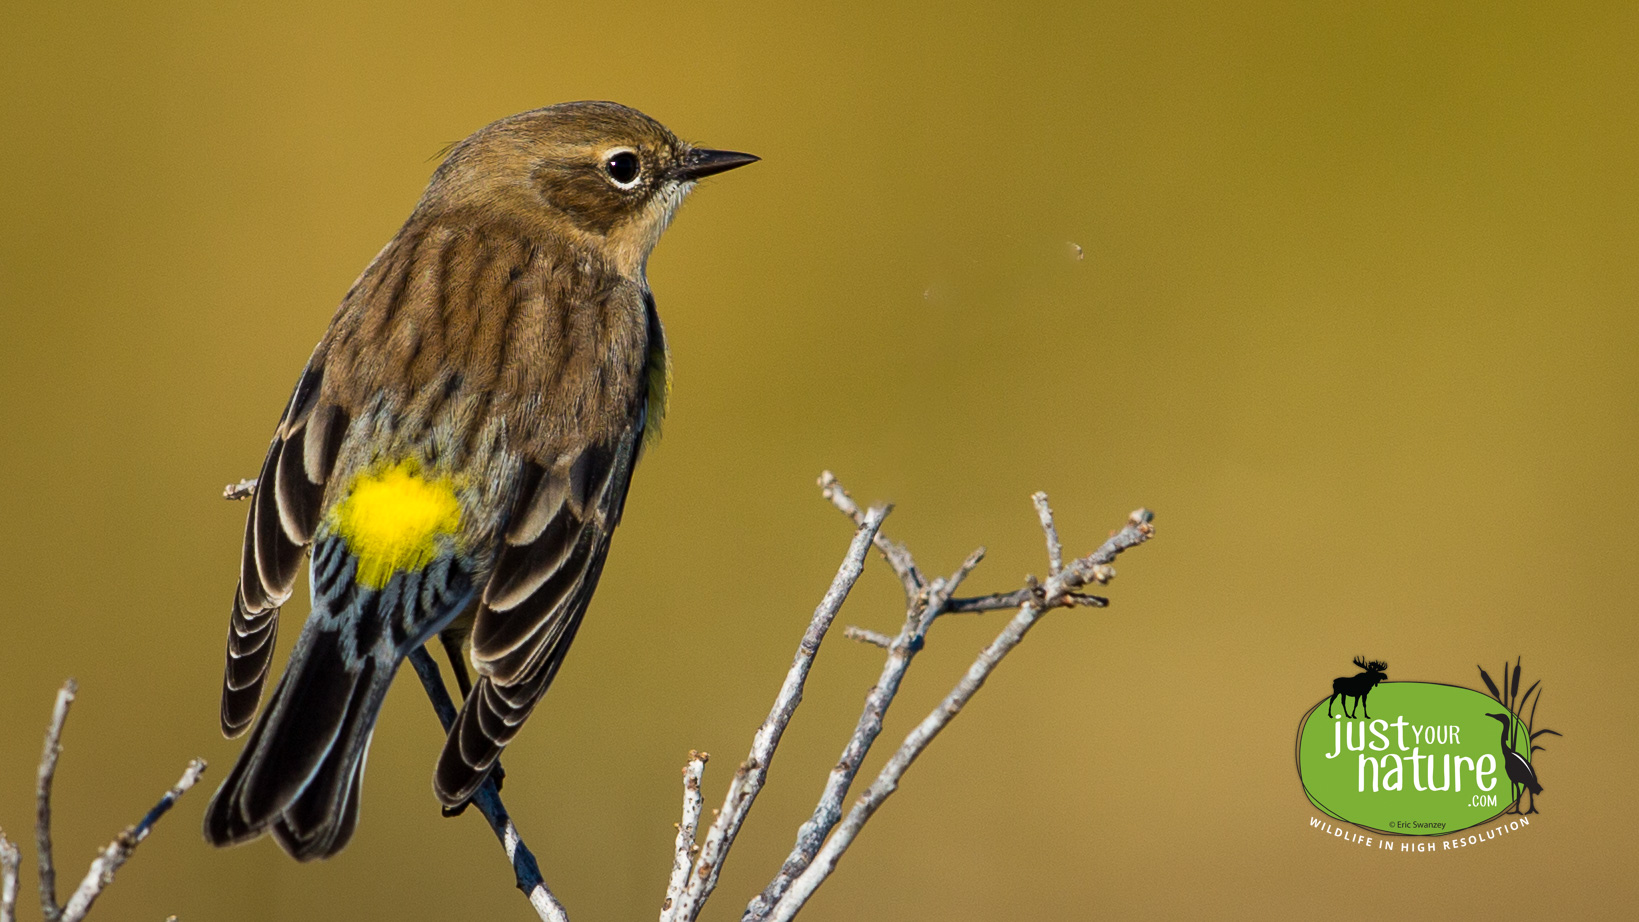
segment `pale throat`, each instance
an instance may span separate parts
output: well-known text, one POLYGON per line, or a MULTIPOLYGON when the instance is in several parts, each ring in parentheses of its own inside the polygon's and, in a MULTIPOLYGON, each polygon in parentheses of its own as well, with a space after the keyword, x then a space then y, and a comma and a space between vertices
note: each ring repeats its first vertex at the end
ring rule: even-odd
POLYGON ((695 184, 691 182, 669 181, 653 194, 638 213, 610 233, 607 238, 607 251, 619 272, 627 278, 640 283, 645 283, 647 260, 678 209, 695 184))

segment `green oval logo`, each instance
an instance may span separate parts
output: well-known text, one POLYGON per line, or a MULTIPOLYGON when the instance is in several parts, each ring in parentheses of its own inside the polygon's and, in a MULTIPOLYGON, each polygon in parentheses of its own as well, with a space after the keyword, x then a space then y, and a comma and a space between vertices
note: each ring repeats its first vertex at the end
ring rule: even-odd
POLYGON ((1445 835, 1492 820, 1512 806, 1522 791, 1507 771, 1510 758, 1530 762, 1530 730, 1495 699, 1472 689, 1442 684, 1378 681, 1369 690, 1369 709, 1340 695, 1320 700, 1304 717, 1299 728, 1296 754, 1300 778, 1311 803, 1331 817, 1374 831, 1398 835, 1445 835))

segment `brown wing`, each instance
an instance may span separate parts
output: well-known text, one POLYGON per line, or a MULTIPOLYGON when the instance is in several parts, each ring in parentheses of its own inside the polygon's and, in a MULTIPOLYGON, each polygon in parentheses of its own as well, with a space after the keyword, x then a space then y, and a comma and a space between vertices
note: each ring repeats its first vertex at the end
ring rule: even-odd
POLYGON ((641 433, 641 422, 612 445, 595 444, 555 459, 550 465, 528 465, 493 573, 481 597, 472 632, 472 656, 480 676, 451 730, 435 773, 435 791, 445 806, 458 806, 470 798, 548 687, 572 641, 599 578, 611 536, 621 514, 641 433))
POLYGON ((247 519, 239 582, 230 619, 221 708, 222 731, 230 738, 246 731, 257 710, 274 651, 279 609, 290 595, 307 546, 319 522, 325 486, 349 420, 345 412, 318 399, 324 370, 315 358, 303 374, 282 417, 263 464, 247 519))

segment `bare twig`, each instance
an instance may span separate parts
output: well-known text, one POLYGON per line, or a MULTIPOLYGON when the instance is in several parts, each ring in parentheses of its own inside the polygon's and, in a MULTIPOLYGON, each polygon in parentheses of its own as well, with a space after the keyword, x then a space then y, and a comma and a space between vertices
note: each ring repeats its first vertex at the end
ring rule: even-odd
POLYGON ((760 790, 774 752, 802 696, 803 687, 814 658, 834 618, 863 569, 863 559, 876 538, 889 508, 876 506, 863 516, 845 559, 810 622, 769 715, 754 736, 750 754, 738 768, 730 784, 724 803, 706 836, 684 892, 661 918, 665 922, 693 922, 715 887, 723 861, 760 790))
POLYGON ((1094 552, 1071 563, 1061 575, 1063 591, 1082 587, 1091 581, 1106 585, 1115 575, 1115 571, 1109 566, 1119 554, 1154 537, 1153 514, 1150 510, 1141 508, 1130 514, 1127 524, 1111 536, 1094 552))
POLYGON ((121 832, 92 862, 86 876, 61 910, 61 922, 80 922, 89 911, 93 903, 112 882, 116 873, 128 859, 136 846, 146 839, 157 821, 168 812, 177 800, 196 784, 206 767, 205 760, 195 758, 189 763, 180 779, 136 825, 121 832))
MULTIPOLYGON (((925 587, 925 581, 909 552, 904 545, 892 541, 879 532, 872 541, 902 583, 908 602, 913 602, 925 587)), ((865 517, 846 489, 839 483, 830 471, 823 471, 818 481, 823 496, 852 520, 857 528, 863 525, 865 517)))
POLYGON ((1054 524, 1054 517, 1045 492, 1038 491, 1031 497, 1037 512, 1040 523, 1044 531, 1049 560, 1049 576, 1055 576, 1063 569, 1062 545, 1054 524))
POLYGON ((704 765, 709 759, 709 754, 691 750, 689 761, 683 769, 684 783, 684 802, 675 845, 674 863, 662 909, 663 916, 677 902, 686 887, 696 851, 695 836, 703 805, 703 799, 700 787, 704 765))
POLYGON ((63 913, 56 897, 56 878, 52 850, 51 823, 51 794, 57 764, 61 751, 61 737, 68 713, 77 692, 77 682, 70 677, 58 692, 46 736, 37 774, 36 803, 36 839, 40 898, 43 922, 57 922, 63 913))
POLYGON ((247 479, 242 479, 236 483, 227 485, 222 493, 225 500, 235 501, 253 497, 258 481, 255 477, 247 479))
POLYGON ((0 922, 15 922, 15 907, 18 894, 18 877, 20 857, 18 847, 0 829, 0 922))
MULTIPOLYGON (((945 607, 944 614, 965 613, 980 613, 992 611, 1018 609, 1040 595, 1040 587, 1022 589, 1009 593, 1000 593, 979 597, 951 599, 945 607)), ((1109 598, 1077 592, 1066 592, 1063 597, 1063 604, 1096 607, 1108 607, 1109 598)))
MULTIPOLYGON (((1108 563, 1124 550, 1148 539, 1153 534, 1152 515, 1145 509, 1130 515, 1128 524, 1093 553, 1064 567, 1057 567, 1045 586, 1027 586, 1030 598, 991 644, 987 646, 940 705, 914 728, 848 814, 821 845, 809 833, 813 818, 799 833, 798 846, 765 892, 747 908, 746 919, 791 920, 832 871, 868 820, 896 788, 905 771, 982 686, 989 675, 1042 616, 1052 608, 1090 603, 1073 591, 1089 581, 1106 582, 1115 575, 1108 563), (793 877, 793 866, 802 868, 793 877)), ((1037 493, 1035 501, 1047 538, 1051 562, 1058 540, 1045 495, 1037 493)), ((814 818, 829 812, 846 788, 834 769, 814 818)), ((880 714, 873 714, 869 702, 866 713, 878 719, 868 728, 865 714, 845 753, 844 762, 865 729, 872 737, 880 725, 880 714)), ((883 676, 888 677, 904 644, 895 643, 883 676)), ((893 694, 879 695, 883 690, 881 682, 871 697, 881 697, 881 711, 891 704, 893 694)), ((933 618, 924 618, 923 631, 933 618)))
POLYGON ((986 553, 986 548, 980 547, 972 551, 951 577, 942 580, 936 579, 930 590, 927 603, 917 624, 917 631, 907 640, 919 649, 927 631, 936 617, 946 613, 954 593, 983 559, 986 553))
POLYGON ((960 613, 979 613, 1002 610, 1014 610, 1029 602, 1034 596, 1034 590, 1027 588, 1007 593, 995 593, 984 596, 952 599, 947 603, 945 610, 947 614, 960 613))
MULTIPOLYGON (((566 910, 545 884, 535 857, 523 842, 517 829, 500 798, 492 771, 472 798, 472 803, 486 819, 500 842, 513 869, 517 888, 524 894, 543 922, 569 922, 566 910)), ((456 719, 456 710, 435 661, 422 646, 412 653, 409 658, 433 705, 446 734, 456 719)))
POLYGON ((882 728, 886 714, 915 655, 922 649, 926 633, 958 586, 984 557, 984 547, 974 551, 948 580, 936 579, 927 587, 925 605, 908 609, 900 634, 890 639, 878 634, 889 654, 878 680, 868 694, 855 729, 830 774, 813 814, 798 830, 796 841, 780 870, 764 891, 747 906, 743 919, 760 920, 779 900, 794 879, 808 868, 826 838, 841 817, 842 803, 859 769, 882 728))
POLYGON ((887 649, 892 647, 894 638, 878 632, 854 626, 849 626, 844 629, 844 636, 850 639, 887 649))
MULTIPOLYGON (((93 859, 87 874, 65 904, 58 904, 56 898, 56 879, 51 832, 52 814, 51 800, 55 772, 62 748, 61 740, 68 713, 77 693, 77 683, 69 678, 58 692, 38 769, 36 795, 36 826, 42 918, 51 922, 81 922, 95 901, 112 882, 117 871, 127 861, 137 845, 147 838, 154 825, 184 793, 193 787, 205 769, 206 763, 199 758, 190 762, 180 779, 136 825, 126 828, 93 859)), ((18 883, 19 854, 15 845, 0 831, 0 922, 14 922, 18 883)))

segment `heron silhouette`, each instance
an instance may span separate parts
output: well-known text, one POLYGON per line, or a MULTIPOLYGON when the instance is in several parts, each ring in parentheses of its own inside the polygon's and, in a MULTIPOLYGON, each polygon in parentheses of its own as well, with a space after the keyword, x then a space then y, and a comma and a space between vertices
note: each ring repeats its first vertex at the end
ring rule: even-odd
POLYGON ((1530 792, 1529 809, 1523 813, 1537 813, 1534 804, 1534 796, 1543 790, 1529 761, 1511 747, 1509 737, 1515 719, 1512 714, 1489 714, 1485 715, 1498 720, 1503 724, 1500 737, 1501 757, 1507 776, 1510 780, 1513 797, 1513 811, 1519 814, 1518 800, 1522 793, 1522 788, 1530 792))

